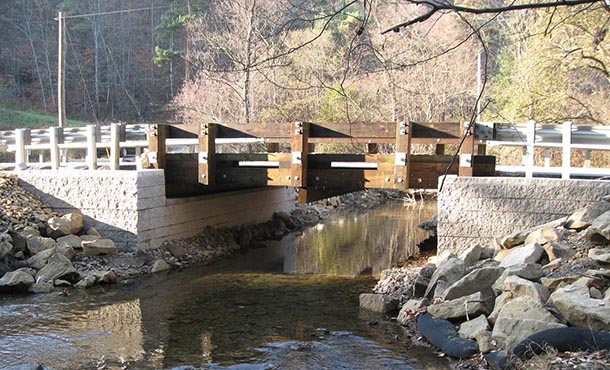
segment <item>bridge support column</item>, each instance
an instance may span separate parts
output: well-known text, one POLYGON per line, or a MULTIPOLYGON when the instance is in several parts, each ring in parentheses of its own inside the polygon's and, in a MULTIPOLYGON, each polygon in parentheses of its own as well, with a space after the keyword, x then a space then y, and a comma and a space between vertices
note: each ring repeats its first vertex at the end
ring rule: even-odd
POLYGON ((402 121, 397 123, 396 136, 395 168, 394 173, 394 187, 398 189, 409 189, 410 167, 410 157, 411 135, 411 122, 402 121))
POLYGON ((473 166, 473 161, 475 145, 475 129, 476 125, 472 124, 471 126, 469 122, 465 122, 465 129, 464 134, 466 137, 464 141, 460 151, 459 169, 458 176, 465 176, 472 177, 474 173, 473 166))
POLYGON ((215 184, 216 166, 215 154, 216 154, 215 142, 218 132, 218 128, 216 124, 201 123, 199 135, 198 175, 199 183, 207 186, 215 184))

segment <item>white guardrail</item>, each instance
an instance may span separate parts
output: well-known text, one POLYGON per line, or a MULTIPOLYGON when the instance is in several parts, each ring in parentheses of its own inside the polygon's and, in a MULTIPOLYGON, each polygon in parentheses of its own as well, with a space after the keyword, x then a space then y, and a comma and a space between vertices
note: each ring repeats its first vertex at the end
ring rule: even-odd
MULTIPOLYGON (((12 131, 0 131, 0 146, 8 147, 8 152, 15 152, 15 162, 3 166, 33 165, 48 166, 54 169, 61 167, 85 166, 90 169, 95 169, 98 165, 107 164, 112 170, 136 165, 134 158, 140 155, 144 149, 148 147, 149 124, 112 124, 107 126, 91 125, 81 127, 38 129, 20 129, 12 131), (69 154, 70 150, 79 150, 81 154, 86 151, 85 160, 73 160, 69 154), (98 157, 98 149, 106 149, 105 153, 98 157), (34 158, 33 152, 38 152, 38 158, 34 158), (36 161, 30 161, 33 157, 36 161)), ((530 121, 517 124, 481 122, 477 124, 477 137, 485 142, 488 146, 510 146, 523 148, 522 165, 518 166, 497 165, 496 170, 503 172, 524 173, 527 178, 536 175, 551 175, 566 178, 573 176, 582 176, 597 177, 610 176, 610 168, 592 168, 590 159, 592 151, 610 151, 610 126, 594 126, 574 125, 569 122, 561 124, 542 124, 530 121), (572 150, 582 150, 584 157, 583 167, 571 167, 572 150), (562 153, 561 167, 551 166, 551 148, 560 148, 562 153), (544 148, 544 166, 535 166, 536 148, 544 148)), ((166 143, 168 153, 196 153, 198 149, 198 138, 179 139, 167 138, 166 143)), ((218 138, 217 145, 222 140, 218 138)), ((233 142, 234 138, 226 141, 233 142)), ((610 152, 608 158, 610 163, 610 152)))
MULTIPOLYGON (((524 173, 527 178, 535 175, 559 175, 563 178, 574 176, 601 177, 610 176, 610 168, 599 168, 591 167, 591 151, 598 151, 610 152, 610 126, 573 125, 570 121, 562 124, 543 124, 530 121, 525 123, 516 124, 500 123, 481 123, 477 125, 489 130, 493 129, 493 139, 485 141, 488 146, 510 146, 523 148, 522 166, 510 166, 496 165, 496 171, 519 173, 524 173), (571 167, 572 154, 574 150, 581 150, 584 158, 583 167, 571 167), (554 147, 562 150, 561 166, 551 166, 551 151, 554 147), (535 166, 536 153, 535 148, 544 148, 544 166, 535 166)), ((610 163, 610 153, 603 153, 607 158, 610 163)))
MULTIPOLYGON (((24 165, 50 166, 53 170, 62 167, 77 167, 85 165, 89 169, 95 169, 100 165, 108 165, 110 169, 117 170, 122 166, 131 167, 136 166, 135 157, 139 156, 149 145, 148 138, 149 124, 113 124, 102 126, 96 125, 62 128, 54 127, 46 129, 19 129, 12 131, 0 131, 0 146, 5 146, 9 152, 15 152, 15 161, 3 167, 24 165), (81 155, 85 153, 84 159, 72 159, 69 151, 79 151, 81 155), (39 156, 32 155, 35 151, 39 156)), ((197 138, 191 139, 166 139, 167 152, 182 152, 195 153, 198 142, 197 138)))

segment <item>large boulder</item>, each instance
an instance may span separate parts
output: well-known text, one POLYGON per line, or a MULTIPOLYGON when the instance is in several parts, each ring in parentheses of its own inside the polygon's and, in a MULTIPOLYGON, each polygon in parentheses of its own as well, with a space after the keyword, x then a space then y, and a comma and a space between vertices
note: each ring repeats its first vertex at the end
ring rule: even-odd
POLYGON ((88 257, 90 256, 94 256, 102 254, 117 254, 117 248, 115 244, 112 240, 108 239, 96 239, 89 241, 83 240, 81 244, 84 252, 84 255, 88 257))
POLYGON ((57 248, 50 248, 45 250, 44 250, 29 258, 27 261, 27 265, 37 270, 42 269, 47 263, 50 258, 57 252, 57 248))
POLYGON ((561 235, 556 228, 550 227, 544 227, 546 228, 541 228, 534 231, 527 236, 523 244, 530 244, 537 243, 541 245, 546 245, 544 244, 558 242, 561 240, 561 235))
POLYGON ((34 255, 42 251, 50 248, 54 248, 57 246, 56 242, 52 238, 48 238, 39 236, 31 236, 26 239, 27 241, 27 248, 30 254, 34 255))
POLYGON ((66 279, 71 280, 78 277, 78 272, 74 267, 69 259, 60 253, 56 252, 49 259, 44 267, 38 271, 36 278, 41 280, 44 282, 51 282, 56 279, 66 279))
POLYGON ((593 221, 598 217, 604 213, 610 211, 610 203, 606 202, 595 202, 577 211, 570 216, 569 217, 566 224, 564 226, 569 229, 580 230, 585 229, 590 226, 593 221))
POLYGON ((476 292, 484 292, 488 296, 494 296, 490 289, 494 283, 503 272, 505 268, 497 267, 487 267, 474 270, 466 275, 446 289, 442 296, 443 300, 449 300, 472 294, 476 292))
POLYGON ((509 302, 514 298, 511 292, 507 291, 506 291, 497 296, 494 303, 493 311, 489 314, 488 319, 489 322, 493 325, 499 314, 504 305, 509 302))
POLYGON ((500 262, 500 266, 505 268, 516 265, 526 263, 535 263, 539 261, 544 253, 544 249, 537 243, 533 243, 513 248, 506 254, 499 257, 499 255, 494 258, 500 262))
POLYGON ((389 296, 381 294, 363 293, 359 295, 360 308, 379 313, 388 314, 394 312, 398 310, 398 300, 389 296))
POLYGON ((29 273, 23 270, 19 269, 19 270, 8 272, 0 279, 0 291, 5 291, 26 292, 30 286, 35 283, 34 277, 29 273))
POLYGON ((548 299, 550 294, 548 288, 541 284, 537 283, 521 278, 517 276, 513 275, 506 278, 504 282, 505 288, 504 290, 511 292, 514 297, 528 296, 536 299, 543 303, 545 303, 548 299))
POLYGON ((595 218, 590 227, 586 230, 585 235, 591 242, 597 245, 606 245, 610 244, 610 211, 608 211, 595 218))
POLYGON ((79 236, 70 234, 72 235, 68 235, 61 237, 57 238, 56 243, 57 241, 58 246, 60 246, 64 245, 72 247, 74 249, 80 249, 82 248, 81 244, 82 240, 79 236))
POLYGON ((465 262, 465 263, 470 265, 473 264, 478 261, 481 257, 482 251, 483 251, 483 247, 478 243, 477 243, 468 248, 461 253, 458 257, 460 259, 465 262))
POLYGON ((545 309, 543 305, 538 299, 528 296, 521 296, 513 299, 504 304, 500 310, 496 320, 492 333, 492 337, 504 348, 510 349, 517 344, 530 335, 542 330, 558 327, 564 327, 565 325, 559 324, 557 318, 545 309))
POLYGON ((606 331, 610 328, 610 304, 604 300, 591 298, 589 292, 589 286, 590 280, 587 278, 582 278, 573 284, 557 289, 550 297, 549 301, 554 304, 564 317, 574 326, 597 329, 597 330, 606 331))
POLYGON ((487 314, 491 311, 485 303, 489 297, 485 297, 481 292, 477 292, 468 296, 461 297, 456 299, 435 304, 428 307, 428 311, 432 316, 443 319, 460 319, 466 317, 474 317, 481 314, 487 314))
POLYGON ((507 277, 512 276, 517 276, 529 280, 537 280, 541 278, 544 274, 542 266, 538 264, 534 263, 528 263, 526 264, 520 264, 516 265, 506 268, 500 276, 493 285, 493 289, 496 294, 500 294, 505 288, 504 282, 507 277))
POLYGON ((84 226, 84 220, 82 214, 76 213, 69 213, 59 217, 54 217, 50 218, 47 222, 48 226, 48 235, 54 238, 58 238, 67 235, 80 233, 84 226))
POLYGON ((463 322, 460 326, 458 333, 462 338, 469 339, 475 339, 485 332, 491 329, 485 315, 481 315, 477 317, 468 321, 463 322))
POLYGON ((433 296, 435 298, 441 296, 447 288, 456 282, 464 276, 466 272, 466 263, 458 258, 454 257, 451 257, 438 266, 434 272, 425 293, 425 297, 433 296))

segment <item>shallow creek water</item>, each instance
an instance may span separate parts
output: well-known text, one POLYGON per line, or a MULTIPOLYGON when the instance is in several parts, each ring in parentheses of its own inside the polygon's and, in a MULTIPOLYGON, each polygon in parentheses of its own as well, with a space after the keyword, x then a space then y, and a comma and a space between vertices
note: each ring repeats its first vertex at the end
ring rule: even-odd
POLYGON ((233 256, 208 266, 199 266, 146 278, 130 285, 84 291, 70 291, 69 295, 13 296, 0 298, 0 368, 23 364, 39 363, 51 369, 158 369, 188 365, 213 369, 448 369, 448 362, 426 349, 405 350, 396 340, 399 329, 396 325, 371 325, 370 318, 359 315, 358 293, 370 291, 377 279, 369 273, 376 274, 414 253, 417 242, 425 238, 427 233, 416 228, 417 224, 431 218, 435 212, 435 203, 424 203, 412 208, 395 203, 364 213, 340 213, 300 235, 292 235, 268 247, 233 256))

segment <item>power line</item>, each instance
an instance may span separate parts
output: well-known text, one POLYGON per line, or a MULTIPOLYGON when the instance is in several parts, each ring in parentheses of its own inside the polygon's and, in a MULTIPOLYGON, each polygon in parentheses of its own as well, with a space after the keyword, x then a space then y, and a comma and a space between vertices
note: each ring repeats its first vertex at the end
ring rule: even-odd
POLYGON ((113 11, 95 13, 83 14, 81 15, 63 16, 64 19, 79 18, 94 16, 103 15, 115 14, 142 11, 150 10, 163 9, 170 8, 170 6, 161 6, 159 7, 152 7, 133 9, 128 9, 113 11))

